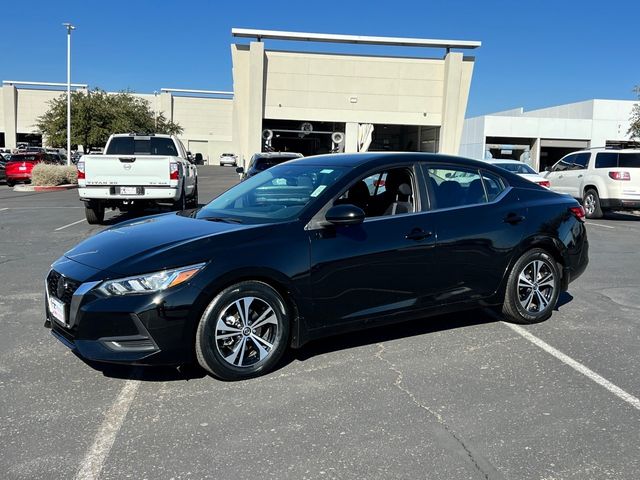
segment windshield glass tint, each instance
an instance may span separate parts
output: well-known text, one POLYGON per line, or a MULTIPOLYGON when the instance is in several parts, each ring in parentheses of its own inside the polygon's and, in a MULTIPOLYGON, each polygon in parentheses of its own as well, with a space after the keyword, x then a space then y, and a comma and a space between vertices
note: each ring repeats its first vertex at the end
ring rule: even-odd
POLYGON ((310 165, 294 165, 277 166, 254 176, 232 188, 215 199, 205 207, 197 214, 197 218, 232 218, 245 223, 266 223, 290 220, 296 218, 298 214, 327 188, 336 182, 347 169, 343 167, 326 167, 310 165))
POLYGON ((502 164, 502 163, 495 165, 505 170, 518 174, 537 174, 536 171, 526 164, 518 162, 519 163, 506 163, 502 164))
POLYGON ((179 156, 172 138, 142 137, 137 137, 131 136, 129 137, 114 137, 109 144, 106 154, 111 155, 150 155, 179 156))

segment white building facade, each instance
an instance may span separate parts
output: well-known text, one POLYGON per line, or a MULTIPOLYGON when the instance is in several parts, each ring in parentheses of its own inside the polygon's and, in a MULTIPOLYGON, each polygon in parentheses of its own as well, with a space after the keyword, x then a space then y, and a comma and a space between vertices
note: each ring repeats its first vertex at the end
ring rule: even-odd
POLYGON ((538 171, 543 170, 570 152, 581 149, 603 147, 636 146, 628 134, 632 109, 637 102, 631 101, 594 99, 586 101, 527 111, 522 108, 471 118, 465 120, 460 148, 460 155, 474 159, 507 158, 525 161, 538 171))
MULTIPOLYGON (((236 153, 245 164, 255 152, 271 150, 297 151, 307 155, 340 151, 351 152, 368 150, 415 151, 458 153, 475 59, 456 50, 477 49, 481 42, 408 38, 373 37, 232 29, 232 36, 250 39, 248 43, 231 44, 233 92, 224 92, 163 88, 153 94, 135 94, 148 101, 154 111, 179 124, 183 128, 182 141, 192 153, 201 153, 213 164, 223 152, 236 153), (413 47, 418 55, 409 57, 310 52, 302 50, 272 50, 266 48, 265 39, 283 41, 361 44, 413 47), (419 56, 424 49, 444 51, 441 57, 419 56)), ((43 141, 35 125, 37 118, 46 112, 50 100, 63 94, 64 88, 59 85, 4 81, 0 101, 0 146, 15 148, 18 142, 37 144, 43 141)), ((87 85, 78 85, 75 89, 86 89, 87 85)))

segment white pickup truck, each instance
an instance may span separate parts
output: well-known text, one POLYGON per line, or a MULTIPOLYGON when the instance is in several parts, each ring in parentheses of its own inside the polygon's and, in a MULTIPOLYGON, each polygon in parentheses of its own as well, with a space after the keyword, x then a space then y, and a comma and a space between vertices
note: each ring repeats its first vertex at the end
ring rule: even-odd
POLYGON ((78 174, 79 197, 85 204, 86 220, 91 224, 99 224, 103 222, 106 208, 119 209, 123 211, 140 208, 155 203, 169 203, 177 210, 198 207, 197 167, 191 163, 184 145, 176 136, 162 135, 115 134, 110 137, 102 154, 83 155, 77 164, 78 174))

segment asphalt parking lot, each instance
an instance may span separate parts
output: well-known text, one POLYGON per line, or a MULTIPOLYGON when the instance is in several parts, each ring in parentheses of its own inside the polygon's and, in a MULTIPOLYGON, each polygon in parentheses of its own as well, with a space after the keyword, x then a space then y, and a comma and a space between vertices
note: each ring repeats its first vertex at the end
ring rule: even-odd
MULTIPOLYGON (((640 216, 618 214, 588 223, 591 263, 586 273, 563 295, 554 316, 546 323, 522 328, 508 326, 484 310, 444 316, 322 340, 290 353, 277 370, 264 377, 237 383, 220 382, 195 369, 92 368, 69 351, 43 328, 43 278, 52 262, 74 244, 104 227, 88 226, 76 190, 48 193, 16 193, 1 183, 0 187, 0 479, 66 478, 139 479, 235 478, 436 479, 637 479, 640 471, 640 216)), ((238 180, 232 168, 208 167, 200 169, 200 201, 205 202, 238 180)), ((111 224, 123 217, 111 215, 111 224)))

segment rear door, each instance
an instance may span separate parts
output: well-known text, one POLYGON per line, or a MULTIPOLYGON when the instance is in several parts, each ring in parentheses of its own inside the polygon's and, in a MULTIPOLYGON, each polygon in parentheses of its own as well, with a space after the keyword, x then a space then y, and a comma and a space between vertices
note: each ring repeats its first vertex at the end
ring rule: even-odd
POLYGON ((129 136, 125 137, 114 137, 109 144, 106 153, 102 155, 85 155, 86 186, 102 185, 159 186, 169 186, 170 164, 172 157, 178 157, 178 152, 172 139, 143 136, 129 136))
POLYGON ((434 221, 437 234, 436 249, 438 284, 437 298, 442 304, 488 297, 496 291, 515 250, 524 235, 527 211, 519 201, 517 193, 503 178, 490 172, 479 169, 451 165, 430 163, 425 173, 429 179, 429 187, 434 221))

